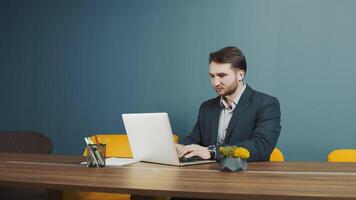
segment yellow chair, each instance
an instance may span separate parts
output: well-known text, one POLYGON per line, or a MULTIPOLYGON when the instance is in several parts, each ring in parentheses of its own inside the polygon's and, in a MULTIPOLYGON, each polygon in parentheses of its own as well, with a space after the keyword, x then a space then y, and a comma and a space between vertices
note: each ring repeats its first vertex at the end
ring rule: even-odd
MULTIPOLYGON (((95 141, 95 136, 99 139, 100 143, 106 143, 106 157, 119 157, 132 158, 132 154, 127 135, 125 134, 98 134, 91 136, 91 140, 95 141)), ((63 191, 63 200, 96 200, 100 199, 107 200, 130 200, 130 194, 103 193, 95 192, 68 191, 63 191)), ((173 134, 173 139, 176 144, 179 140, 179 136, 173 134)), ((86 148, 83 154, 85 156, 87 155, 86 148)), ((160 196, 157 200, 162 198, 160 196)))
POLYGON ((277 148, 274 148, 274 149, 271 154, 270 157, 270 161, 277 162, 281 162, 285 161, 283 153, 277 148))
POLYGON ((336 149, 328 154, 327 161, 330 162, 356 162, 356 149, 336 149))

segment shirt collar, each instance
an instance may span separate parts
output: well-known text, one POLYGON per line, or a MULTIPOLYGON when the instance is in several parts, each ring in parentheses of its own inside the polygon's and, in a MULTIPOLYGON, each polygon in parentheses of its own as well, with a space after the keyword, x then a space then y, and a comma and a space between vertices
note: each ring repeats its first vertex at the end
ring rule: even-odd
POLYGON ((240 94, 239 96, 238 94, 237 98, 236 96, 232 103, 231 108, 231 110, 228 105, 228 104, 225 99, 224 96, 221 96, 220 100, 220 104, 223 109, 228 109, 229 111, 233 111, 237 105, 244 91, 245 91, 246 85, 247 84, 243 83, 243 88, 240 94))

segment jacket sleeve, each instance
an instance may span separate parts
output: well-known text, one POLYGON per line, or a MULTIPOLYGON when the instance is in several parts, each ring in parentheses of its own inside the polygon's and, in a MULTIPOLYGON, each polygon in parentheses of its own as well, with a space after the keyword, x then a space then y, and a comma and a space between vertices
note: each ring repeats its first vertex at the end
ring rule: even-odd
POLYGON ((280 105, 277 98, 273 97, 265 103, 257 110, 255 126, 251 135, 251 139, 235 144, 236 146, 240 146, 245 148, 250 151, 250 157, 247 161, 269 161, 270 155, 274 148, 276 144, 281 131, 281 127, 280 123, 281 119, 280 105))

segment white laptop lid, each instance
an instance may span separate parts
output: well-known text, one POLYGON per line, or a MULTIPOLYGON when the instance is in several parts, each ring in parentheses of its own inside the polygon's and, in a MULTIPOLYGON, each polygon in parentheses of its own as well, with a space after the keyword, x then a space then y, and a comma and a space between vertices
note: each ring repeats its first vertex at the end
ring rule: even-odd
POLYGON ((135 160, 180 166, 185 165, 199 164, 206 163, 217 162, 212 160, 203 160, 187 162, 180 163, 175 144, 173 140, 173 135, 169 120, 167 113, 138 113, 134 114, 122 114, 123 120, 128 137, 133 156, 135 160))
POLYGON ((166 164, 179 165, 179 161, 173 139, 172 131, 167 113, 140 113, 136 114, 124 114, 122 115, 125 127, 128 137, 133 156, 135 160, 152 162, 166 164))

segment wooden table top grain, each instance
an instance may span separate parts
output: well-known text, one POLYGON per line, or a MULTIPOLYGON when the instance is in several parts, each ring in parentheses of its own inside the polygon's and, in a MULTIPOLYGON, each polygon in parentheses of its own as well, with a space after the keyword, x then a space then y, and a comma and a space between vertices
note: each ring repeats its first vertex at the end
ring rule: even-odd
POLYGON ((0 185, 7 185, 31 187, 46 188, 52 190, 71 190, 101 192, 124 193, 155 196, 171 196, 216 199, 254 199, 258 200, 265 199, 276 200, 299 199, 313 200, 350 199, 356 199, 356 163, 299 162, 254 162, 248 163, 248 170, 241 173, 230 173, 218 171, 218 163, 179 167, 149 163, 139 163, 118 167, 88 168, 79 164, 85 158, 78 156, 43 155, 15 154, 8 154, 0 153, 0 185))

